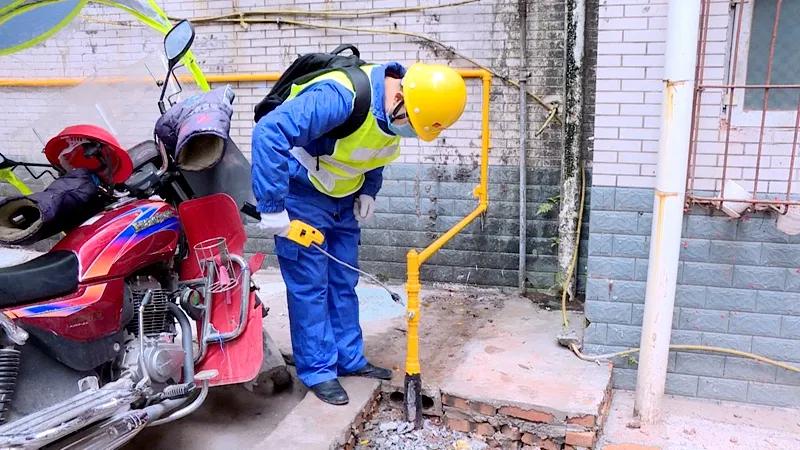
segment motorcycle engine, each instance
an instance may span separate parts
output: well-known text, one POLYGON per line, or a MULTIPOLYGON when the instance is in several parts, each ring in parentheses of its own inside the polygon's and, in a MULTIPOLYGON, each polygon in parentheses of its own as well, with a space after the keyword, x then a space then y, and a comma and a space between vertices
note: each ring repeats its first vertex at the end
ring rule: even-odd
POLYGON ((151 277, 140 276, 129 280, 126 286, 126 303, 133 305, 133 318, 127 326, 128 331, 134 335, 138 335, 141 331, 146 336, 150 336, 171 331, 172 325, 171 317, 167 309, 167 304, 169 301, 168 293, 162 288, 159 282, 151 277), (143 330, 139 330, 139 324, 138 315, 141 304, 148 290, 152 291, 152 296, 148 305, 145 306, 144 313, 143 330))
POLYGON ((126 303, 133 306, 133 318, 126 327, 132 338, 126 343, 125 352, 120 363, 121 368, 125 369, 138 368, 143 364, 143 368, 154 382, 165 383, 171 380, 176 382, 180 380, 184 358, 184 351, 180 343, 176 338, 177 334, 173 318, 167 308, 169 300, 168 292, 163 289, 158 281, 151 277, 141 276, 129 280, 125 288, 126 303), (139 310, 143 300, 148 291, 153 292, 150 301, 143 310, 143 321, 141 329, 139 322, 139 310), (144 342, 143 355, 140 339, 142 335, 144 342))

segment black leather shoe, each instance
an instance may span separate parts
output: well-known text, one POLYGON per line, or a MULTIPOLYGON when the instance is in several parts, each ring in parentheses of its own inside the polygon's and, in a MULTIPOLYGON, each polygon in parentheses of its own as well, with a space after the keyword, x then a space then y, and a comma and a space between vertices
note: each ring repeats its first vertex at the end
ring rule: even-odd
POLYGON ((379 379, 386 380, 390 380, 392 377, 392 372, 391 370, 375 366, 368 362, 363 368, 357 371, 346 374, 343 376, 356 376, 379 379))
POLYGON ((334 405, 346 405, 349 401, 348 395, 337 379, 333 379, 313 386, 310 388, 318 398, 324 402, 334 405))

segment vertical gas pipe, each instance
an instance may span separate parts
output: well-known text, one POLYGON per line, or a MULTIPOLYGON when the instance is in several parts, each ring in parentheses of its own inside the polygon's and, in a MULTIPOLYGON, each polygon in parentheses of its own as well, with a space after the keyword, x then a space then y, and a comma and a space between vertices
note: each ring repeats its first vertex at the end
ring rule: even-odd
POLYGON ((658 413, 665 386, 677 277, 683 216, 696 64, 696 53, 699 32, 700 0, 670 0, 668 7, 667 35, 660 139, 659 144, 647 282, 634 412, 644 424, 653 424, 658 418, 658 413))
POLYGON ((488 171, 490 138, 489 121, 490 106, 489 106, 492 76, 487 70, 480 71, 462 71, 462 76, 480 74, 482 81, 482 121, 480 181, 473 191, 473 195, 478 199, 478 205, 473 211, 420 252, 413 249, 407 253, 407 283, 406 287, 408 296, 407 315, 407 346, 405 387, 405 410, 406 420, 413 422, 417 430, 422 427, 422 392, 421 369, 419 358, 419 327, 421 314, 419 296, 421 288, 419 268, 424 263, 456 235, 475 220, 483 216, 488 209, 488 171))
POLYGON ((407 340, 406 373, 404 385, 405 399, 404 397, 406 420, 414 423, 415 429, 420 429, 422 425, 422 388, 419 357, 419 334, 420 304, 419 295, 421 288, 419 276, 420 261, 418 252, 412 248, 407 254, 407 283, 406 287, 408 296, 407 313, 407 340))

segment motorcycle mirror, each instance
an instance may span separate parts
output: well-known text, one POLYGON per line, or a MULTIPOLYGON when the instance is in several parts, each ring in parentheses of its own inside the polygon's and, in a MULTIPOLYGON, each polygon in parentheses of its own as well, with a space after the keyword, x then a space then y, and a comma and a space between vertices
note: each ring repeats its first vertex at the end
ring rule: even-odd
POLYGON ((190 22, 184 19, 174 26, 166 35, 164 41, 164 48, 168 61, 168 70, 162 88, 158 104, 161 114, 166 113, 166 107, 164 103, 164 98, 168 84, 169 79, 175 67, 180 60, 188 51, 192 44, 195 36, 194 30, 190 22))
POLYGON ((169 70, 171 71, 192 45, 195 35, 194 29, 189 21, 184 19, 173 27, 166 35, 164 41, 164 45, 165 53, 169 62, 169 70))

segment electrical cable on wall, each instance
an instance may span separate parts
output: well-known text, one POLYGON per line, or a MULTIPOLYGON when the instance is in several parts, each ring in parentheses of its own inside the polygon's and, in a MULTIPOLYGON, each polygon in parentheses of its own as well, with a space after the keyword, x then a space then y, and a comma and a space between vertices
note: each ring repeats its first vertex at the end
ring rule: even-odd
MULTIPOLYGON (((170 20, 186 19, 198 25, 207 24, 238 24, 245 28, 253 24, 272 24, 280 26, 289 25, 303 28, 347 31, 356 33, 396 35, 422 40, 439 48, 490 73, 510 85, 519 88, 519 82, 457 50, 452 46, 425 34, 396 29, 390 29, 324 24, 284 18, 280 16, 338 19, 349 19, 370 18, 401 13, 416 12, 459 6, 474 3, 480 0, 467 0, 458 2, 437 5, 395 8, 373 9, 368 11, 358 10, 323 11, 281 10, 244 10, 236 9, 230 13, 211 16, 189 17, 170 17, 170 20)), ((541 133, 546 126, 553 122, 562 125, 558 106, 531 92, 526 89, 526 94, 547 111, 547 121, 537 133, 541 133)), ((131 22, 84 17, 86 21, 132 27, 139 25, 131 22)))
POLYGON ((258 9, 242 10, 235 7, 233 12, 227 14, 199 17, 191 19, 193 23, 197 24, 205 22, 211 22, 223 18, 233 18, 238 19, 242 17, 257 16, 283 16, 322 17, 347 18, 365 18, 411 12, 417 12, 459 6, 478 2, 481 0, 464 0, 462 1, 435 5, 408 7, 380 8, 374 8, 358 10, 343 10, 333 11, 286 9, 288 10, 262 9, 258 9))

